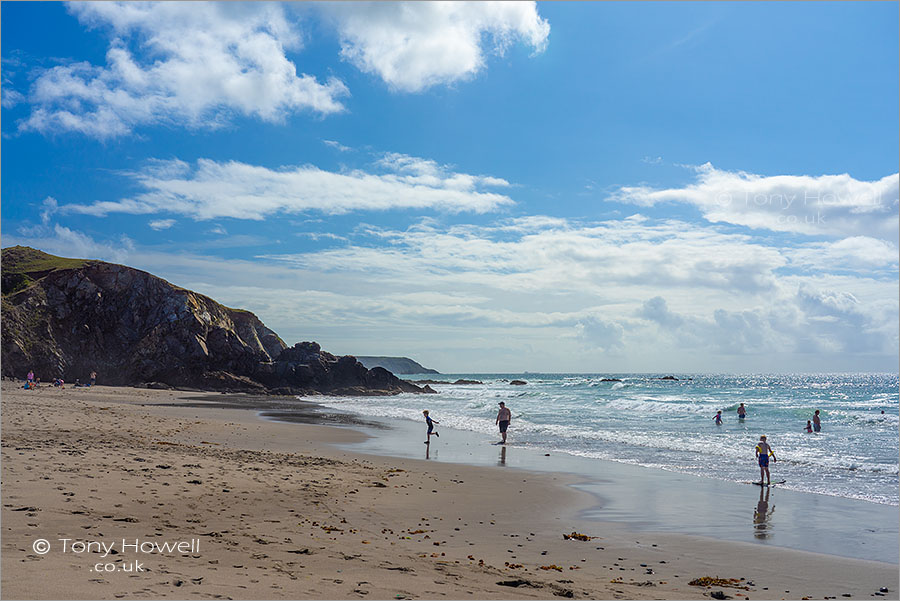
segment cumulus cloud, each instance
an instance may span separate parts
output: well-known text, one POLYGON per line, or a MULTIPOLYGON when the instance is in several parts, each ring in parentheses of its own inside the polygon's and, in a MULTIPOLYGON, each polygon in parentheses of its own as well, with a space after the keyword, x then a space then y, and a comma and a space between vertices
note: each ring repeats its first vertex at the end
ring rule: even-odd
POLYGON ((658 326, 659 334, 666 336, 674 346, 684 348, 712 348, 719 352, 737 355, 816 353, 832 355, 844 353, 895 353, 897 349, 895 331, 898 317, 886 315, 879 303, 864 304, 851 293, 839 290, 823 289, 807 284, 797 287, 783 286, 766 302, 750 308, 738 310, 722 307, 715 308, 709 313, 680 314, 669 310, 665 298, 658 296, 648 300, 635 312, 636 316, 658 326))
POLYGON ((841 236, 868 235, 897 239, 900 175, 893 174, 874 181, 860 181, 846 174, 840 175, 805 176, 801 175, 763 176, 749 173, 720 170, 708 163, 696 168, 696 182, 680 188, 658 189, 646 186, 621 187, 611 195, 611 200, 649 206, 667 202, 685 203, 697 206, 708 221, 731 223, 755 228, 815 235, 841 236))
POLYGON ((100 216, 113 212, 148 214, 164 212, 181 214, 199 220, 227 217, 239 219, 260 220, 277 213, 298 213, 308 211, 337 214, 363 210, 430 209, 451 212, 488 212, 514 203, 508 196, 486 190, 492 187, 509 186, 503 179, 453 172, 431 161, 403 155, 389 155, 382 163, 388 173, 370 173, 358 170, 338 173, 307 165, 272 169, 234 161, 222 162, 199 158, 195 166, 179 160, 152 161, 141 171, 129 174, 145 192, 134 197, 113 201, 101 201, 88 205, 70 204, 65 206, 65 211, 100 216))
POLYGON ((344 110, 339 98, 349 93, 344 83, 332 77, 322 84, 313 76, 297 72, 297 66, 287 58, 286 51, 300 49, 302 40, 294 25, 288 21, 280 5, 272 3, 78 2, 67 5, 82 24, 108 32, 111 39, 104 66, 81 62, 57 66, 44 71, 35 80, 27 96, 33 111, 19 124, 20 130, 32 130, 46 133, 68 131, 99 138, 119 137, 142 125, 159 124, 204 128, 216 127, 228 122, 233 115, 251 116, 274 123, 301 109, 324 115, 344 110))
POLYGON ((868 270, 883 268, 896 272, 898 264, 898 250, 894 243, 866 236, 853 236, 834 242, 812 243, 786 253, 793 264, 811 269, 833 271, 837 269, 868 270))
POLYGON ((492 45, 491 51, 500 55, 514 42, 521 41, 533 48, 536 53, 542 52, 547 45, 550 28, 548 22, 539 16, 535 2, 360 2, 346 3, 336 2, 321 5, 322 9, 333 18, 340 36, 342 57, 363 71, 377 75, 393 89, 406 92, 417 92, 435 85, 451 83, 474 76, 485 67, 485 44, 492 45))
POLYGON ((575 327, 576 335, 579 340, 590 347, 609 352, 621 351, 625 347, 624 334, 624 329, 621 324, 598 317, 592 316, 577 323, 575 327))

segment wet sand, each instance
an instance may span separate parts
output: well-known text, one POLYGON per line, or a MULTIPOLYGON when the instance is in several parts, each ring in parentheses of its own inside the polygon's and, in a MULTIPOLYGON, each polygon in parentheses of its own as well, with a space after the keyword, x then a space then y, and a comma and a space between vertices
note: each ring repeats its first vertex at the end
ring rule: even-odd
MULTIPOLYGON (((624 526, 586 521, 578 517, 596 498, 573 487, 575 476, 356 454, 331 445, 359 440, 363 435, 350 428, 259 420, 256 411, 234 407, 244 402, 238 396, 108 387, 25 390, 3 381, 2 396, 2 598, 113 598, 510 599, 566 597, 612 599, 681 599, 707 597, 718 590, 735 599, 872 598, 882 586, 890 588, 885 598, 897 598, 897 565, 673 534, 636 533, 624 526), (125 543, 185 544, 181 550, 144 552, 121 545, 125 543), (710 587, 691 586, 689 582, 702 576, 736 580, 710 587), (589 540, 564 540, 573 531, 595 537, 589 540), (34 542, 45 538, 51 549, 44 554, 34 542), (92 543, 96 548, 79 553, 79 542, 92 543), (117 551, 104 557, 101 542, 117 551)), ((316 412, 298 412, 313 420, 316 412)))

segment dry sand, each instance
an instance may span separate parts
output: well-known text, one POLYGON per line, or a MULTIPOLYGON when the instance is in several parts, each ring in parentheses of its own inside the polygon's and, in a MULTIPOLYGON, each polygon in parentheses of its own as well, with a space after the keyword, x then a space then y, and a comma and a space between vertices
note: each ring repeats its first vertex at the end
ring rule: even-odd
POLYGON ((707 597, 720 590, 733 599, 870 598, 883 586, 891 589, 884 597, 897 599, 898 572, 894 565, 686 536, 629 532, 623 525, 579 521, 577 513, 595 500, 569 486, 572 476, 357 455, 327 445, 361 436, 348 428, 265 422, 250 411, 160 406, 208 394, 109 387, 23 390, 14 382, 2 382, 2 597, 6 599, 225 598, 401 599, 405 598, 514 599, 567 597, 605 599, 682 599, 707 597), (126 542, 196 544, 192 550, 145 553, 121 547, 126 542), (706 576, 738 579, 737 587, 688 585, 691 580, 706 576), (81 542, 112 544, 117 553, 79 552, 81 542), (47 539, 51 549, 43 555, 33 549, 36 539, 47 539), (587 541, 563 540, 572 531, 598 537, 587 541))

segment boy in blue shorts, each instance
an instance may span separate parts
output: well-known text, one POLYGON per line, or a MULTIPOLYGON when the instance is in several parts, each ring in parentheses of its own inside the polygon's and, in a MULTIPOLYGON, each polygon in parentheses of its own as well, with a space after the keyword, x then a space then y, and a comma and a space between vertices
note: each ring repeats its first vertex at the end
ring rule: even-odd
POLYGON ((439 422, 430 418, 428 410, 423 410, 423 414, 425 418, 428 427, 427 434, 427 439, 424 444, 430 444, 430 438, 432 434, 439 437, 439 433, 434 430, 434 424, 438 424, 439 422))

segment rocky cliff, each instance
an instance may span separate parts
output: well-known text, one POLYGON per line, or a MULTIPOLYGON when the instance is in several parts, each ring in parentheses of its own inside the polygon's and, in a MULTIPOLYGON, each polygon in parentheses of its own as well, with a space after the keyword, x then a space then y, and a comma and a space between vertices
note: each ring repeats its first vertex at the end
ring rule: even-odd
POLYGON ((59 258, 24 246, 2 249, 2 375, 21 377, 31 368, 44 382, 56 377, 86 380, 90 372, 96 370, 104 384, 130 385, 154 382, 175 386, 222 390, 276 391, 281 393, 392 394, 404 391, 423 392, 421 388, 403 381, 384 369, 367 369, 352 356, 337 357, 321 350, 315 342, 301 342, 290 348, 251 312, 225 307, 209 297, 178 287, 146 272, 106 262, 59 258))

